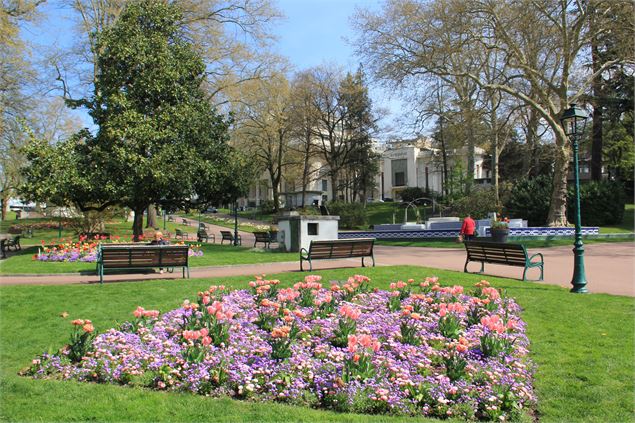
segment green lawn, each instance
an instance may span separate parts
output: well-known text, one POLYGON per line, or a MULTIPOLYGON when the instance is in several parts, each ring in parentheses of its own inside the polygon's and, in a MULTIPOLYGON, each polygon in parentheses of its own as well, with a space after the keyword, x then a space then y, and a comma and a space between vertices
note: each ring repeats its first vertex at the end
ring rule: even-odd
MULTIPOLYGON (((36 229, 31 238, 21 237, 21 245, 40 245, 42 240, 49 244, 59 241, 59 229, 36 229)), ((125 238, 130 238, 132 235, 132 222, 121 220, 106 223, 106 232, 125 238)), ((55 218, 31 218, 27 219, 13 220, 8 219, 4 221, 0 222, 0 233, 7 233, 9 227, 17 223, 26 224, 32 224, 42 222, 55 222, 55 218)), ((187 226, 170 222, 166 222, 166 227, 165 232, 163 229, 163 222, 161 218, 157 222, 161 231, 168 233, 174 233, 177 228, 194 235, 196 232, 196 228, 192 226, 187 226)), ((77 238, 73 229, 63 225, 61 233, 62 238, 70 238, 75 239, 77 238)))
MULTIPOLYGON (((201 245, 204 255, 200 257, 190 257, 190 267, 248 264, 290 261, 297 261, 298 253, 282 253, 275 250, 256 249, 216 244, 196 244, 201 245)), ((12 254, 5 260, 0 261, 0 274, 6 275, 11 274, 32 274, 94 272, 96 267, 94 263, 70 262, 43 262, 31 259, 33 255, 37 253, 38 247, 33 246, 25 248, 16 254, 12 254)))
MULTIPOLYGON (((414 421, 418 419, 399 419, 387 417, 347 415, 275 404, 262 404, 151 391, 135 388, 87 383, 33 380, 17 376, 19 370, 29 365, 31 358, 45 350, 59 348, 67 341, 71 318, 90 318, 98 330, 103 331, 129 318, 137 305, 166 311, 179 306, 184 298, 193 299, 198 291, 208 287, 214 280, 193 279, 184 281, 152 281, 94 285, 39 286, 0 286, 0 393, 2 400, 0 419, 4 421, 203 421, 414 421), (71 314, 66 320, 58 316, 64 311, 71 314)), ((533 421, 554 422, 633 422, 634 362, 634 299, 598 294, 576 295, 558 287, 493 278, 488 280, 496 287, 503 288, 523 306, 528 335, 532 342, 531 355, 537 367, 535 386, 540 400, 533 421)), ((393 280, 438 275, 445 284, 457 283, 470 286, 482 276, 415 267, 380 267, 367 269, 343 269, 317 272, 327 280, 341 279, 360 272, 373 278, 373 283, 383 288, 393 280)), ((216 281, 234 287, 244 288, 249 277, 233 277, 216 281)), ((288 285, 303 277, 299 272, 271 276, 288 285)))
POLYGON ((610 226, 606 226, 600 227, 600 233, 617 233, 634 232, 635 220, 635 204, 626 204, 625 207, 624 216, 622 224, 610 226))

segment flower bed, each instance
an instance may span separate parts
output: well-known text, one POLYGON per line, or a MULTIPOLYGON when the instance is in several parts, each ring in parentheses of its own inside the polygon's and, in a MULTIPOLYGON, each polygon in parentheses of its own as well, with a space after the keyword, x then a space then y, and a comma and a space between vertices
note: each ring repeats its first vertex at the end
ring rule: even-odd
MULTIPOLYGON (((87 241, 83 240, 78 242, 74 242, 70 241, 52 246, 44 246, 44 240, 38 253, 33 255, 33 260, 49 262, 96 262, 98 247, 100 242, 108 242, 105 238, 98 241, 87 241)), ((193 257, 198 257, 203 256, 203 252, 198 244, 189 244, 188 256, 193 257)), ((184 245, 184 242, 178 242, 173 245, 184 245)), ((111 243, 117 243, 115 239, 111 243)))
POLYGON ((434 277, 417 284, 411 280, 392 284, 390 291, 370 290, 368 278, 357 275, 344 282, 322 286, 319 276, 310 276, 292 288, 280 289, 277 282, 260 279, 250 282, 248 290, 227 291, 224 286, 214 286, 198 295, 196 302, 185 301, 182 307, 163 313, 138 307, 133 313, 135 318, 97 336, 91 321, 75 319, 71 342, 58 353, 40 355, 22 374, 38 378, 52 378, 147 386, 156 390, 185 391, 214 396, 225 395, 259 401, 274 401, 352 412, 401 414, 488 420, 508 420, 518 418, 522 409, 535 401, 532 386, 532 365, 527 358, 529 342, 524 333, 525 325, 519 318, 520 306, 483 281, 471 292, 465 293, 462 286, 441 287, 434 277))

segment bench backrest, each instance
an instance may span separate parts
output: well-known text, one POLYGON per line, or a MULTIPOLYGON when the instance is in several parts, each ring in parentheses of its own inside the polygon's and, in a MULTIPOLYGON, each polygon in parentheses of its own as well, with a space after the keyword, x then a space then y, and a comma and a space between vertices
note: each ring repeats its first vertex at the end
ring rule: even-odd
POLYGON ((504 243, 499 243, 483 241, 466 241, 465 246, 469 260, 490 262, 507 263, 513 265, 525 266, 527 258, 527 252, 525 248, 522 244, 504 243))
POLYGON ((233 236, 231 232, 229 231, 220 231, 222 236, 223 240, 233 240, 233 236))
POLYGON ((271 237, 269 233, 267 232, 255 232, 253 233, 254 235, 257 243, 258 242, 269 242, 271 239, 271 237))
POLYGON ((374 238, 362 238, 358 239, 326 240, 311 241, 309 252, 310 258, 337 258, 356 257, 369 256, 373 254, 374 238))
POLYGON ((199 229, 197 233, 200 236, 207 237, 208 235, 206 231, 206 229, 200 228, 199 229))
POLYGON ((131 245, 125 246, 101 245, 99 252, 99 262, 106 268, 123 268, 146 267, 159 267, 188 266, 188 253, 189 247, 185 245, 131 245))

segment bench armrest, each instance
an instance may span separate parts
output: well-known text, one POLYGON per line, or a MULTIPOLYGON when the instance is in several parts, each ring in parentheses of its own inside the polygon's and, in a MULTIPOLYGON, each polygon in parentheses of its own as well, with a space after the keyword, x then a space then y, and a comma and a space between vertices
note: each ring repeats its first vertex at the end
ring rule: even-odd
POLYGON ((301 248, 300 252, 300 256, 304 258, 308 258, 309 254, 309 250, 308 252, 305 248, 301 248))
POLYGON ((540 256, 540 262, 543 263, 544 263, 544 258, 542 253, 535 253, 537 254, 533 254, 529 259, 530 264, 531 263, 534 257, 540 256))

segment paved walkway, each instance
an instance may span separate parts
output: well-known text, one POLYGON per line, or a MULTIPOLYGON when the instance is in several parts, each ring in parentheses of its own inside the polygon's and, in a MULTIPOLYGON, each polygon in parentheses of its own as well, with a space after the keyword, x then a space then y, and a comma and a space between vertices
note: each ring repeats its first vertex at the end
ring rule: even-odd
MULTIPOLYGON (((209 235, 215 235, 216 241, 219 244, 222 238, 220 231, 230 231, 233 236, 234 230, 232 226, 232 228, 216 225, 201 221, 201 223, 205 224, 209 235)), ((197 237, 196 233, 199 223, 197 219, 186 218, 174 215, 174 222, 180 224, 184 220, 194 229, 188 232, 189 236, 188 241, 196 241, 197 237)), ((253 233, 239 230, 238 232, 241 238, 242 245, 246 247, 253 247, 255 239, 253 233)), ((225 215, 221 215, 220 217, 225 217, 225 215)), ((215 215, 214 217, 219 215, 215 215)))
MULTIPOLYGON (((589 283, 588 288, 591 292, 635 296, 635 252, 634 243, 620 243, 594 244, 586 245, 586 272, 589 283)), ((377 246, 375 254, 377 266, 416 265, 451 270, 462 271, 465 259, 464 249, 443 249, 408 247, 377 246)), ((209 278, 290 272, 299 272, 299 261, 278 263, 190 268, 191 278, 209 278)), ((545 281, 541 283, 570 287, 573 265, 573 255, 570 247, 555 247, 532 251, 529 253, 540 251, 545 255, 545 281)), ((40 275, 6 276, 0 277, 0 285, 17 284, 49 284, 98 283, 98 278, 92 273, 83 275, 40 275)), ((145 273, 135 274, 105 275, 106 283, 136 280, 181 278, 180 272, 176 269, 174 274, 161 274, 150 271, 145 273)), ((522 277, 522 268, 497 265, 486 265, 484 279, 489 275, 518 279, 522 277)), ((317 261, 314 266, 314 270, 341 268, 355 268, 357 272, 362 272, 359 259, 345 259, 347 260, 317 261)), ((539 275, 539 269, 533 269, 528 272, 528 277, 535 278, 539 275)), ((473 271, 479 270, 480 264, 471 262, 469 269, 473 271)), ((243 244, 248 246, 247 238, 243 238, 243 244)))

